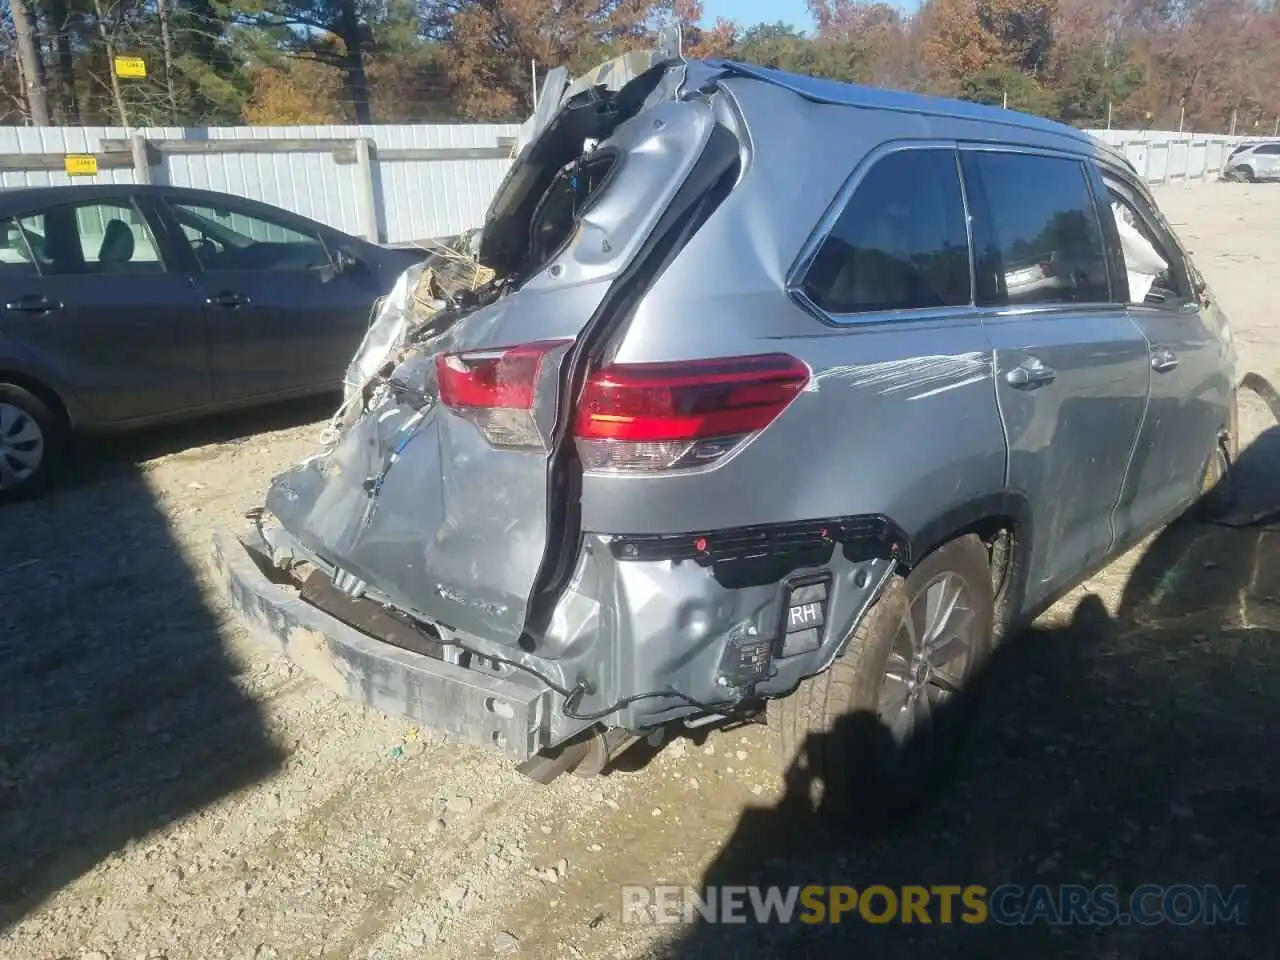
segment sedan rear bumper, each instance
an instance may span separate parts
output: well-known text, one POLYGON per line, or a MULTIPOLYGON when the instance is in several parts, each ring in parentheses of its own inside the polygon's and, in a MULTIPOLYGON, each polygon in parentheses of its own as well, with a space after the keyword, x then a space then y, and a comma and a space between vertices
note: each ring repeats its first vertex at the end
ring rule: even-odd
POLYGON ((526 761, 544 747, 551 692, 548 688, 523 684, 387 644, 364 634, 302 599, 295 590, 275 582, 265 572, 271 568, 269 547, 254 533, 242 540, 224 531, 214 532, 211 560, 236 616, 263 644, 288 658, 338 694, 378 710, 451 735, 468 742, 496 747, 518 762, 526 761))

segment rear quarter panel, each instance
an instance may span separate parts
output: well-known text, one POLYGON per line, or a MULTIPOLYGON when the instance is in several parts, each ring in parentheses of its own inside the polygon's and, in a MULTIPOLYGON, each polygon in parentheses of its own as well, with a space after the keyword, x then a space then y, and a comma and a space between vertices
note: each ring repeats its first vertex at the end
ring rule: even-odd
POLYGON ((934 136, 928 118, 815 104, 776 88, 734 83, 748 130, 767 129, 768 136, 751 137, 749 161, 737 187, 650 290, 616 347, 616 362, 662 361, 786 352, 807 363, 812 382, 775 422, 730 460, 707 472, 646 477, 587 474, 582 489, 582 528, 597 533, 677 533, 855 514, 885 514, 912 536, 964 504, 1002 492, 1005 483, 1006 447, 991 377, 991 348, 977 319, 916 320, 884 318, 880 323, 834 324, 807 312, 786 291, 788 272, 857 161, 889 138, 934 136))

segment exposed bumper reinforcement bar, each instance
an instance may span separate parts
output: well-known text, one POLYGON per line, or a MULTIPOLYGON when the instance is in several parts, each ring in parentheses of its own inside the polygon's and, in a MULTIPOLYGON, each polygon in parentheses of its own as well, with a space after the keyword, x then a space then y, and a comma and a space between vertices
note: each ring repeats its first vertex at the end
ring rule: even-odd
POLYGON ((469 742, 496 747, 518 762, 526 761, 541 749, 550 706, 550 689, 538 689, 387 644, 366 635, 312 605, 269 578, 251 553, 270 563, 267 544, 251 534, 246 542, 225 531, 214 531, 212 561, 235 613, 258 639, 339 694, 393 716, 398 716, 469 742))

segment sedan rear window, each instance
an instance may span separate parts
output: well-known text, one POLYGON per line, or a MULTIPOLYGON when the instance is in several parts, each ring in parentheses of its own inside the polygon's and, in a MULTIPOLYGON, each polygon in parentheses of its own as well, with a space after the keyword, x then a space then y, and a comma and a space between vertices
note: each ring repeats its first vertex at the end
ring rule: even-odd
POLYGON ((804 291, 819 308, 833 315, 967 305, 971 302, 969 254, 962 195, 954 151, 942 149, 914 149, 891 153, 876 161, 855 189, 831 231, 816 254, 803 284, 804 291))

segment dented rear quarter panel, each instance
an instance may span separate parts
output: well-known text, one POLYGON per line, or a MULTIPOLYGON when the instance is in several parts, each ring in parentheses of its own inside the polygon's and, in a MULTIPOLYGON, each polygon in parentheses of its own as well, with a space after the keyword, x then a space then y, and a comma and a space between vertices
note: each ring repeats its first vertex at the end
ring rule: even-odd
POLYGON ((884 514, 912 535, 958 504, 1002 491, 1005 478, 1006 446, 991 378, 991 347, 977 318, 914 319, 883 316, 876 322, 840 323, 810 313, 787 291, 791 270, 857 162, 885 142, 915 132, 921 140, 938 136, 935 119, 923 117, 885 113, 804 101, 783 89, 749 80, 730 80, 724 84, 738 105, 750 135, 750 158, 739 184, 647 294, 618 343, 613 359, 629 364, 785 351, 806 363, 812 372, 809 386, 768 429, 729 460, 710 470, 651 478, 588 474, 582 486, 583 529, 601 533, 675 533, 858 514, 884 514), (822 131, 822 149, 813 148, 816 131, 822 131))

